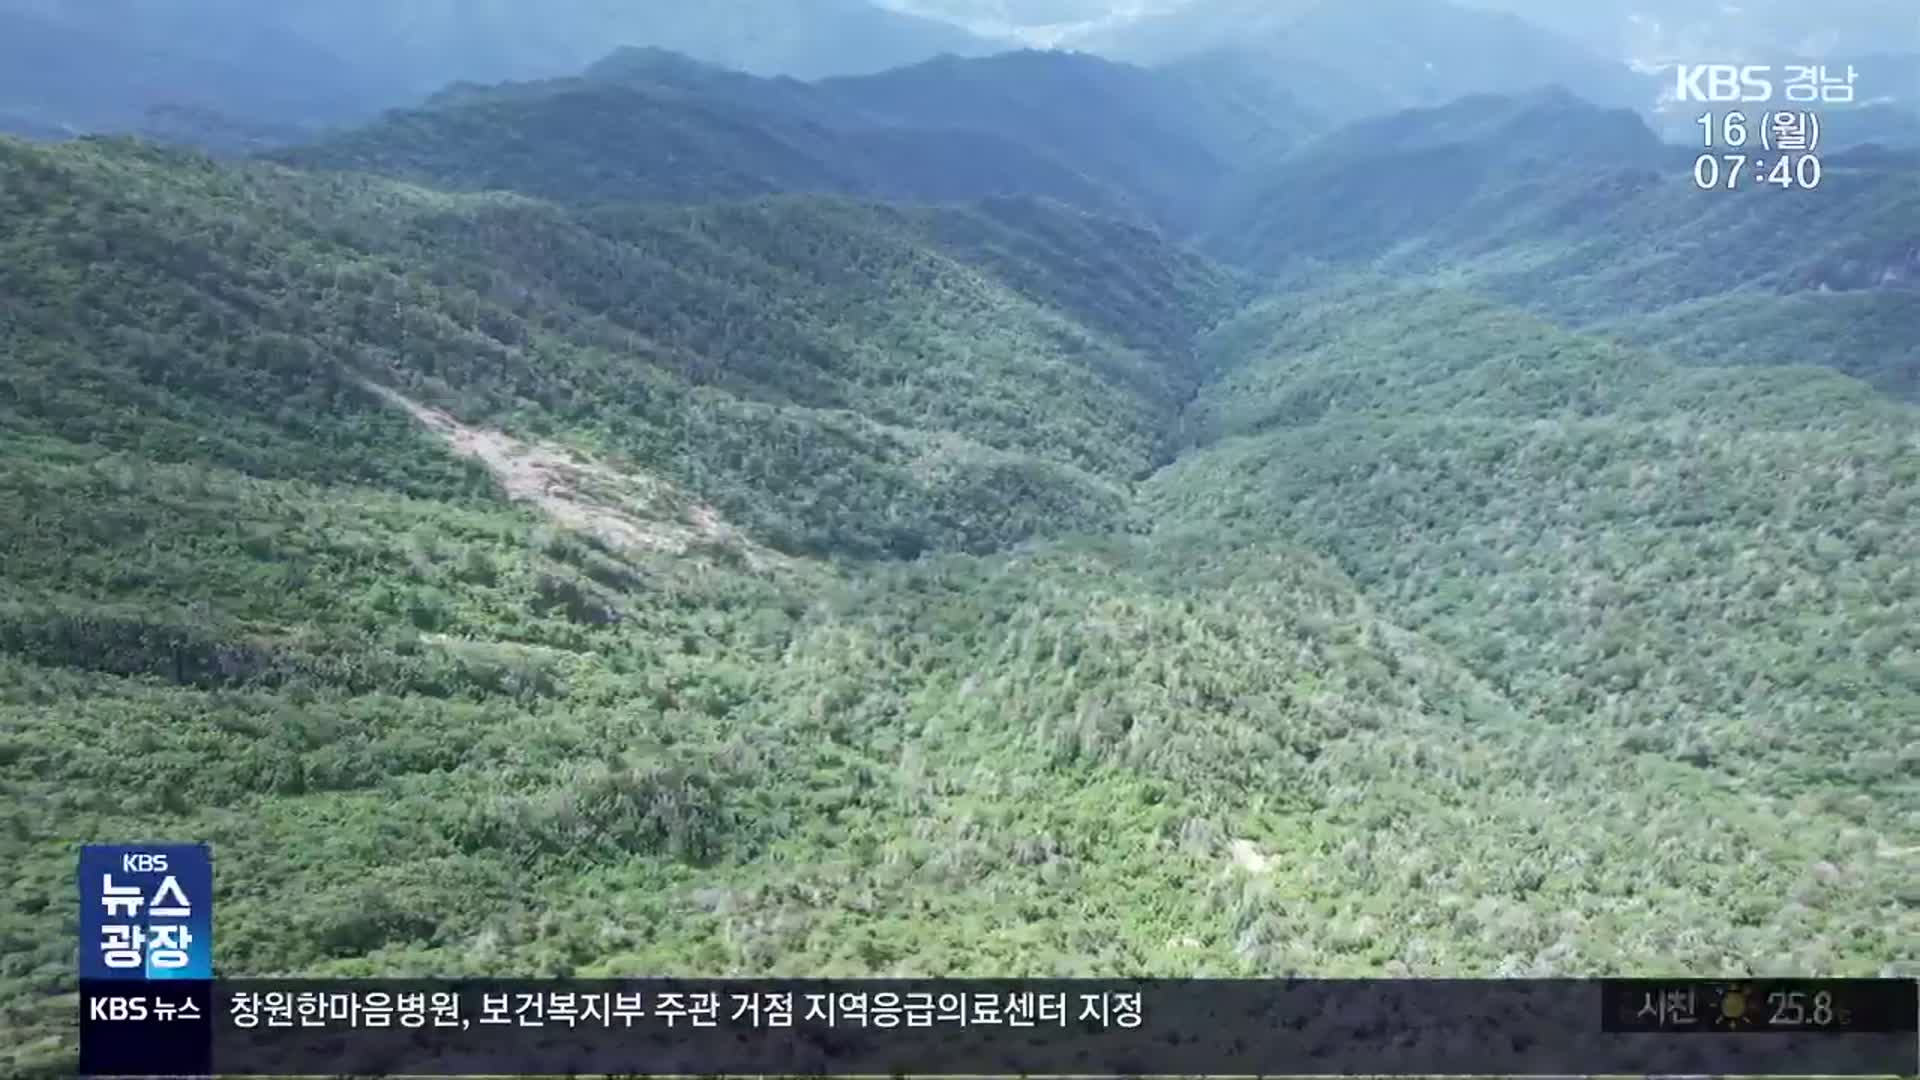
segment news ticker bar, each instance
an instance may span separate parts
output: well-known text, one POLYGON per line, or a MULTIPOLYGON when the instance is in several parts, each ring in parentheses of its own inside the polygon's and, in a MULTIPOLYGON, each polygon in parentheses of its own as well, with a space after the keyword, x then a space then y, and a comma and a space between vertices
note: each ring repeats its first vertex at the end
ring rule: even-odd
POLYGON ((1914 980, 656 980, 222 980, 84 980, 81 995, 81 1074, 202 1076, 713 1075, 887 1076, 1398 1075, 1577 1075, 1920 1076, 1919 997, 1914 980))

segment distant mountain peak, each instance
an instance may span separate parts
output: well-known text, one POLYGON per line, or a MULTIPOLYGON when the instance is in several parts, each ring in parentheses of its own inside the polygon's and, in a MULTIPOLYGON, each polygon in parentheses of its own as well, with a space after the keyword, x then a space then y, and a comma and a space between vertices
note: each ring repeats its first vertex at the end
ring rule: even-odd
POLYGON ((630 73, 711 74, 728 70, 717 65, 696 59, 680 52, 652 45, 621 45, 586 69, 585 77, 599 79, 614 79, 630 73))
POLYGON ((1525 151, 1568 143, 1586 145, 1600 139, 1627 153, 1658 153, 1662 143, 1640 115, 1629 109, 1595 104, 1561 85, 1550 84, 1517 92, 1473 94, 1435 106, 1412 109, 1363 121, 1334 135, 1343 143, 1376 147, 1430 145, 1468 142, 1483 143, 1490 152, 1525 151))

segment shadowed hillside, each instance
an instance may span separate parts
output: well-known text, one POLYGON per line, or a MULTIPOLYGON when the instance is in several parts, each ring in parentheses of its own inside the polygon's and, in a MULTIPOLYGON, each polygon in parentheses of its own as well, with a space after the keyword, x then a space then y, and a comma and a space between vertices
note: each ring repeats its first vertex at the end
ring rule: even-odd
MULTIPOLYGON (((516 198, 457 198, 375 180, 308 178, 267 166, 231 171, 194 158, 104 142, 50 152, 8 143, 9 198, 26 227, 11 238, 10 289, 21 312, 15 370, 35 395, 59 395, 64 365, 127 365, 145 378, 107 382, 145 405, 139 439, 165 421, 193 448, 209 409, 258 405, 220 430, 256 423, 265 442, 233 449, 233 463, 298 474, 331 473, 323 447, 295 450, 312 414, 379 412, 348 376, 369 377, 450 405, 459 418, 564 425, 592 443, 694 486, 784 548, 859 553, 991 546, 1045 529, 1052 516, 1108 527, 1122 511, 1121 485, 1159 456, 1163 428, 1196 377, 1179 351, 1233 293, 1230 278, 1146 236, 1132 245, 1134 284, 1121 277, 1065 285, 1035 300, 1015 290, 1025 280, 1064 276, 1060 261, 1102 261, 1109 240, 1064 210, 905 211, 794 199, 699 209, 624 207, 578 213, 516 198), (991 238, 1011 212, 1061 219, 1053 242, 1088 251, 995 249, 991 238), (185 384, 171 366, 190 335, 213 328, 223 337, 185 384), (250 381, 261 364, 298 375, 311 412, 250 381), (114 262, 65 288, 54 264, 109 253, 114 262), (1160 296, 1159 306, 1130 306, 1129 287, 1160 296), (155 400, 152 379, 175 392, 155 400)), ((81 422, 103 435, 134 419, 123 404, 81 422)), ((344 434, 323 424, 309 436, 328 445, 344 434)))

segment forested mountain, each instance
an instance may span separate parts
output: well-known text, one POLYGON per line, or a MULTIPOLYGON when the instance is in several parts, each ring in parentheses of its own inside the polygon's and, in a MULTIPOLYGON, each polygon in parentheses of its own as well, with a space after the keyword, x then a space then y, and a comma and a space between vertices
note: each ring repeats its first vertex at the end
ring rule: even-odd
POLYGON ((1023 43, 1084 50, 1124 61, 1159 64, 1238 54, 1319 115, 1345 119, 1477 93, 1512 93, 1557 83, 1598 102, 1651 107, 1666 81, 1649 74, 1677 61, 1855 62, 1863 72, 1863 92, 1913 108, 1911 53, 1920 49, 1920 25, 1874 0, 1842 10, 1682 4, 1672 0, 1577 7, 1518 0, 1092 0, 1010 6, 962 0, 724 0, 695 4, 616 0, 563 0, 534 9, 508 0, 353 0, 319 5, 244 3, 239 0, 0 0, 0 130, 40 137, 127 130, 233 153, 371 119, 382 109, 407 106, 453 82, 491 83, 565 76, 619 46, 654 47, 763 76, 823 77, 881 72, 944 55, 982 56, 1023 43))
POLYGON ((1818 191, 1788 191, 1747 177, 1733 190, 1701 190, 1691 171, 1699 149, 1663 146, 1631 112, 1597 109, 1562 92, 1515 97, 1480 97, 1364 122, 1308 145, 1257 175, 1239 200, 1221 208, 1212 247, 1236 260, 1274 270, 1299 259, 1376 260, 1398 268, 1446 264, 1450 272, 1508 273, 1504 288, 1524 289, 1530 277, 1567 312, 1691 297, 1754 281, 1800 288, 1862 288, 1904 280, 1904 265, 1919 239, 1920 220, 1911 211, 1920 193, 1920 175, 1905 158, 1868 153, 1831 155, 1818 191), (1547 274, 1531 273, 1542 256, 1556 261, 1547 274))
POLYGON ((1719 347, 1702 358, 1725 364, 1735 352, 1827 364, 1905 393, 1919 376, 1909 313, 1920 292, 1920 169, 1906 157, 1868 153, 1830 156, 1818 191, 1788 191, 1748 180, 1735 190, 1701 191, 1691 172, 1698 150, 1662 147, 1634 114, 1595 108, 1557 91, 1515 98, 1475 98, 1364 122, 1308 145, 1256 176, 1251 190, 1222 208, 1206 246, 1232 262, 1271 272, 1313 277, 1330 267, 1364 267, 1404 277, 1434 277, 1534 308, 1573 325, 1609 324, 1631 340, 1673 345, 1689 355, 1710 341, 1719 347), (1790 318, 1810 320, 1782 336, 1790 318))
POLYGON ((815 191, 914 201, 957 200, 998 195, 1034 195, 1188 231, 1212 194, 1252 164, 1272 159, 1316 127, 1278 88, 1252 80, 1203 78, 1191 71, 1153 71, 1068 52, 1024 52, 983 59, 946 58, 878 75, 808 83, 757 79, 700 65, 664 52, 635 50, 610 56, 579 79, 455 89, 421 109, 391 114, 380 123, 279 154, 279 160, 304 167, 369 171, 465 189, 508 189, 560 200, 729 198, 783 191, 815 191))
MULTIPOLYGON (((1650 109, 1671 96, 1671 70, 1675 63, 1825 64, 1835 71, 1854 65, 1862 101, 1899 105, 1898 126, 1884 117, 1853 125, 1866 138, 1888 138, 1920 114, 1919 67, 1911 54, 1920 38, 1920 20, 1900 4, 1855 0, 1834 5, 1738 4, 1688 0, 1615 0, 1571 5, 1555 0, 1075 0, 1063 4, 1009 5, 993 0, 896 0, 894 6, 1042 46, 1083 49, 1129 61, 1218 69, 1223 63, 1259 72, 1326 117, 1349 119, 1481 93, 1515 93, 1561 84, 1594 101, 1650 109)), ((1689 142, 1688 116, 1677 118, 1671 136, 1689 142)))
MULTIPOLYGON (((16 316, 15 371, 117 359, 171 381, 182 332, 207 324, 242 331, 203 357, 204 381, 179 409, 148 401, 138 422, 146 433, 177 415, 181 439, 198 430, 196 412, 256 400, 275 417, 291 406, 280 388, 245 389, 252 366, 284 364, 312 383, 313 410, 380 412, 349 375, 415 392, 456 393, 457 415, 498 422, 520 409, 558 408, 626 456, 679 463, 677 476, 729 514, 761 518, 756 533, 781 547, 827 555, 999 547, 1055 516, 1112 526, 1121 507, 1115 487, 1155 461, 1168 419, 1197 377, 1181 351, 1233 293, 1230 277, 1148 235, 1067 211, 1010 202, 954 211, 907 211, 794 199, 683 210, 628 205, 576 212, 506 196, 460 200, 366 178, 308 178, 268 166, 229 171, 128 144, 92 143, 55 157, 10 143, 7 197, 26 228, 14 231, 7 278, 16 316), (56 291, 60 255, 111 256, 115 275, 56 291), (77 340, 62 314, 89 307, 102 335, 77 340), (135 204, 115 201, 110 192, 127 187, 152 193, 135 204), (1075 282, 1074 271, 1118 262, 1108 274, 1075 282), (1011 228, 1030 238, 1018 248, 998 238, 1011 228), (1083 398, 1084 410, 1063 410, 1062 393, 1083 398)), ((287 433, 237 453, 236 466, 328 476, 345 467, 287 433)), ((130 401, 100 411, 99 426, 132 413, 130 401)))
POLYGON ((947 58, 862 79, 829 80, 821 88, 866 115, 894 125, 933 129, 989 130, 1054 153, 1077 168, 1141 198, 1158 221, 1186 218, 1215 191, 1220 179, 1281 152, 1323 124, 1318 116, 1301 112, 1290 94, 1273 84, 1208 76, 1184 70, 1150 70, 1106 61, 1087 54, 1028 51, 979 60, 947 58))
MULTIPOLYGON (((407 105, 454 81, 491 82, 561 76, 579 70, 618 45, 661 47, 751 72, 812 78, 883 70, 945 53, 981 54, 996 46, 947 24, 878 7, 863 0, 712 0, 695 4, 640 0, 555 0, 535 6, 512 0, 331 0, 325 4, 259 3, 248 0, 0 0, 0 130, 145 131, 153 108, 187 108, 230 116, 241 125, 310 128, 362 122, 385 108, 407 105)), ((155 134, 181 135, 164 125, 155 134)))
MULTIPOLYGON (((0 0, 0 125, 22 134, 134 131, 225 151, 300 140, 299 132, 363 123, 383 109, 410 105, 454 82, 487 84, 568 76, 620 45, 660 48, 751 74, 808 78, 882 72, 941 56, 982 56, 1004 46, 944 23, 857 0, 810 0, 803 7, 771 0, 730 0, 690 5, 571 0, 534 11, 521 3, 361 0, 317 6, 238 3, 234 0, 119 0, 85 5, 0 0)), ((1141 62, 1181 61, 1230 49, 1247 56, 1238 93, 1259 95, 1227 112, 1193 88, 1160 97, 1149 110, 1157 126, 1189 105, 1204 142, 1223 136, 1257 142, 1288 110, 1271 108, 1277 95, 1302 101, 1312 117, 1350 118, 1475 92, 1512 92, 1558 82, 1597 100, 1643 105, 1654 100, 1645 79, 1517 19, 1433 0, 1244 5, 1238 0, 1205 0, 1165 16, 1127 24, 1112 37, 1069 38, 1056 43, 1141 62)), ((1140 107, 1142 75, 1089 65, 1041 67, 1029 59, 897 75, 932 93, 955 90, 960 113, 981 105, 983 79, 993 93, 1059 118, 1081 107, 1140 107), (1098 86, 1059 84, 1062 75, 1098 86), (1087 90, 1098 89, 1111 100, 1089 100, 1087 90)), ((1088 134, 1114 126, 1054 124, 1052 130, 1088 134)), ((940 98, 920 97, 916 124, 940 98)), ((1147 150, 1172 151, 1163 138, 1147 150)))
MULTIPOLYGON (((301 125, 364 116, 418 88, 399 83, 370 84, 337 53, 283 30, 185 4, 59 3, 43 0, 0 0, 0 131, 42 135, 139 128, 153 107, 180 106, 236 112, 301 125)), ((247 10, 288 9, 290 5, 248 5, 247 10)))
MULTIPOLYGON (((879 72, 944 54, 984 55, 1009 47, 1012 43, 962 32, 945 23, 908 14, 865 0, 808 0, 803 5, 786 0, 720 0, 714 3, 622 5, 612 9, 618 30, 581 40, 591 55, 616 44, 659 47, 751 73, 812 79, 837 75, 879 72)), ((508 5, 524 19, 531 17, 521 5, 508 5)))
POLYGON ((73 1071, 73 846, 153 836, 210 841, 217 865, 220 971, 233 975, 1535 975, 1920 973, 1920 741, 1920 366, 1920 168, 1895 148, 1831 153, 1819 191, 1703 191, 1639 116, 1547 88, 1392 111, 1444 86, 1389 88, 1340 128, 1241 52, 1152 69, 1059 52, 929 61, 876 75, 798 82, 635 48, 567 77, 453 84, 415 107, 270 157, 227 161, 125 138, 0 142, 0 505, 0 644, 0 1028, 0 1074, 51 1078, 73 1071))
POLYGON ((510 190, 570 202, 633 200, 707 201, 789 192, 837 193, 918 201, 952 200, 1007 193, 1036 194, 1115 214, 1134 212, 1125 193, 1102 184, 1041 151, 987 132, 942 132, 872 127, 837 129, 794 118, 622 85, 568 83, 534 92, 466 93, 449 104, 391 113, 378 124, 279 153, 275 159, 302 167, 377 173, 461 190, 510 190))
POLYGON ((1637 313, 1600 321, 1593 329, 1616 340, 1653 347, 1679 359, 1717 365, 1787 365, 1815 363, 1835 368, 1897 396, 1920 402, 1920 306, 1910 288, 1838 291, 1816 289, 1768 296, 1743 289, 1704 299, 1678 303, 1652 314, 1637 313))
POLYGON ((1330 554, 1382 611, 1465 659, 1511 702, 1567 737, 1671 755, 1795 798, 1836 784, 1868 807, 1911 797, 1911 718, 1920 714, 1920 672, 1914 660, 1920 534, 1911 529, 1920 470, 1911 406, 1893 406, 1853 380, 1808 368, 1694 369, 1578 336, 1470 295, 1368 282, 1263 304, 1208 338, 1220 372, 1191 407, 1186 425, 1194 448, 1148 487, 1157 518, 1197 530, 1257 523, 1330 554))

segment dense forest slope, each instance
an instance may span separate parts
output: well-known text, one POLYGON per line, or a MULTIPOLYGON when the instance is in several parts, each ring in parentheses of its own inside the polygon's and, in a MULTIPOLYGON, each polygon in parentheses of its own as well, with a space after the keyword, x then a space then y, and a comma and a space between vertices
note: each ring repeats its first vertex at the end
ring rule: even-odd
POLYGON ((601 449, 656 464, 791 549, 843 554, 1000 546, 1059 518, 1111 526, 1123 503, 1116 487, 1163 457, 1162 432, 1195 381, 1186 341, 1231 301, 1233 278, 1136 230, 1026 203, 916 212, 794 198, 688 209, 627 206, 578 212, 514 197, 452 197, 375 179, 308 177, 266 165, 237 170, 129 143, 85 142, 60 151, 7 143, 8 288, 16 313, 12 365, 26 418, 58 396, 74 368, 113 364, 144 379, 102 378, 127 400, 83 418, 59 408, 61 431, 146 441, 163 429, 201 453, 210 415, 234 412, 222 436, 257 421, 260 442, 232 448, 232 464, 303 475, 335 475, 324 447, 350 437, 314 417, 380 410, 353 382, 362 377, 445 401, 473 422, 521 417, 590 436, 601 449), (261 369, 286 371, 304 390, 256 385, 261 369), (1020 250, 996 240, 1009 227, 1032 237, 1020 250), (1075 277, 1123 256, 1126 272, 1075 277), (177 370, 181 350, 197 353, 194 377, 177 370), (71 260, 94 268, 73 281, 60 267, 71 260))
MULTIPOLYGON (((1131 216, 1168 177, 1119 168, 1112 139, 1046 139, 1051 118, 976 99, 1009 143, 1042 138, 1064 168, 1135 200, 1113 217, 1038 196, 888 205, 786 172, 736 198, 638 202, 641 156, 583 140, 626 94, 686 123, 705 154, 723 117, 752 115, 752 131, 933 133, 967 105, 906 91, 966 65, 936 64, 886 82, 895 120, 836 129, 849 88, 755 80, 632 53, 591 78, 537 86, 466 88, 330 147, 405 153, 404 131, 445 138, 406 169, 345 153, 326 168, 218 161, 126 140, 0 144, 0 499, 0 642, 0 1026, 0 1073, 57 1076, 72 1066, 72 845, 138 835, 210 840, 217 856, 220 970, 234 974, 1583 974, 1681 972, 1915 973, 1920 687, 1920 410, 1820 345, 1844 325, 1876 357, 1911 347, 1901 284, 1872 279, 1901 244, 1910 188, 1892 165, 1809 195, 1671 194, 1636 121, 1548 96, 1411 114, 1244 172, 1273 180, 1222 267, 1131 216), (1630 159, 1619 185, 1517 194, 1501 168, 1584 140, 1630 159), (1388 191, 1360 183, 1370 152, 1429 160, 1442 191, 1405 188, 1420 216, 1374 223, 1388 191), (1757 269, 1654 230, 1710 220, 1778 255, 1757 269), (1684 296, 1635 291, 1668 261, 1695 258, 1704 280, 1684 296), (1795 220, 1832 229, 1820 246, 1765 231, 1795 220), (1778 320, 1773 344, 1747 348, 1747 320, 1778 320), (1302 175, 1348 184, 1347 198, 1296 185, 1302 175)), ((1089 84, 1121 98, 1138 74, 1083 66, 1089 84)), ((714 161, 774 161, 745 134, 714 161)))
POLYGON ((1785 365, 1819 363, 1849 374, 1896 396, 1920 402, 1920 298, 1908 289, 1838 291, 1816 289, 1777 295, 1738 291, 1664 308, 1654 315, 1626 315, 1596 324, 1596 331, 1621 342, 1649 346, 1684 362, 1718 365, 1785 365))
POLYGON ((1920 370, 1905 326, 1920 294, 1920 169, 1908 155, 1861 151, 1830 156, 1818 189, 1789 191, 1749 182, 1734 190, 1700 190, 1691 173, 1697 151, 1661 145, 1634 114, 1591 106, 1559 90, 1515 97, 1477 97, 1358 123, 1310 143, 1261 172, 1218 211, 1206 248, 1237 265, 1308 281, 1352 267, 1462 286, 1535 309, 1576 327, 1603 324, 1630 340, 1673 345, 1683 359, 1738 363, 1726 348, 1738 341, 1770 358, 1792 349, 1797 361, 1831 365, 1896 392, 1910 391, 1920 370), (1787 313, 1809 316, 1816 325, 1780 336, 1787 313))
POLYGON ((1225 367, 1188 411, 1192 451, 1153 482, 1162 520, 1260 522, 1332 555, 1387 611, 1446 645, 1539 717, 1736 775, 1749 787, 1791 798, 1839 779, 1861 795, 1891 795, 1911 780, 1911 718, 1920 715, 1920 545, 1910 524, 1920 507, 1915 408, 1890 403, 1856 381, 1812 368, 1688 368, 1559 330, 1537 318, 1450 291, 1397 288, 1371 281, 1258 306, 1210 339, 1225 367))

